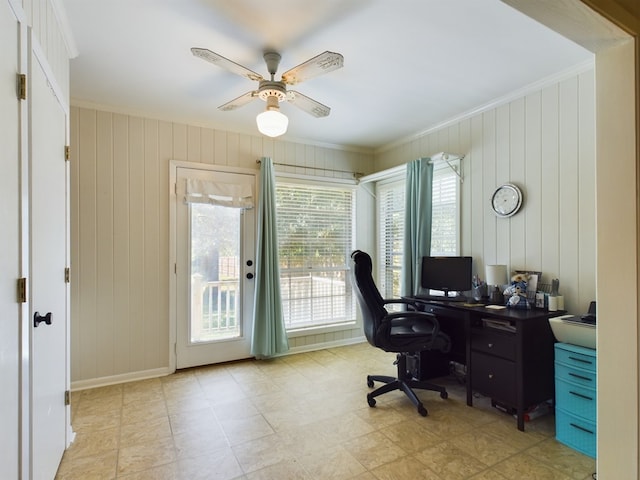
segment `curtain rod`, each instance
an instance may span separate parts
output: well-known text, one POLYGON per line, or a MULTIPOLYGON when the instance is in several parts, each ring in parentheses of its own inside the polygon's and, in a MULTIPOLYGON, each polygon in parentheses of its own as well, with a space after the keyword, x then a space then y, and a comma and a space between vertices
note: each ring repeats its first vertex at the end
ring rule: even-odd
MULTIPOLYGON (((303 166, 297 165, 280 163, 272 162, 273 166, 279 166, 299 168, 309 169, 313 170, 329 172, 349 174, 353 176, 353 177, 357 179, 365 175, 360 172, 354 172, 342 170, 324 168, 303 166)), ((261 160, 257 158, 256 163, 261 165, 261 160)))

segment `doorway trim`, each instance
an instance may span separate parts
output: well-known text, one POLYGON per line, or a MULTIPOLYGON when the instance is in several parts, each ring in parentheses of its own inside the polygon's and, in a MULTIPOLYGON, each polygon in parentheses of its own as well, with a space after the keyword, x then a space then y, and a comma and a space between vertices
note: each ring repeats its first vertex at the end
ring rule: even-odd
POLYGON ((640 208, 638 197, 640 190, 640 66, 640 7, 631 12, 613 0, 501 0, 528 16, 595 53, 596 59, 596 226, 597 244, 596 259, 597 269, 596 286, 599 317, 597 347, 598 389, 597 396, 598 450, 597 467, 600 478, 639 478, 640 361, 639 323, 640 311, 640 270, 638 264, 640 256, 640 208), (621 302, 620 285, 628 293, 621 302))
MULTIPOLYGON (((223 165, 209 164, 176 160, 169 160, 169 224, 169 260, 168 264, 169 280, 169 372, 175 372, 177 367, 177 320, 178 316, 177 305, 177 295, 178 291, 177 278, 177 213, 176 209, 178 168, 187 168, 214 171, 221 171, 231 173, 247 174, 257 176, 258 174, 257 170, 240 167, 232 167, 223 165)), ((256 195, 260 194, 256 190, 256 195)))

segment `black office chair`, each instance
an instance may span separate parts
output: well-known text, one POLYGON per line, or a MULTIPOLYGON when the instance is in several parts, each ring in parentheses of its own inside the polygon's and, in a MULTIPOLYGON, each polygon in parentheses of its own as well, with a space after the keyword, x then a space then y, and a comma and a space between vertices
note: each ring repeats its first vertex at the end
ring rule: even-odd
POLYGON ((397 378, 387 376, 371 375, 367 376, 367 385, 372 389, 376 380, 385 384, 367 395, 367 400, 370 407, 374 407, 376 403, 375 397, 394 390, 402 390, 417 408, 418 413, 424 417, 429 413, 411 388, 424 389, 440 392, 440 398, 447 399, 448 395, 445 388, 429 382, 416 380, 407 369, 407 356, 416 354, 424 350, 438 350, 446 353, 451 349, 451 342, 449 336, 440 330, 437 318, 432 314, 418 311, 416 306, 412 302, 402 299, 386 300, 382 298, 372 278, 372 266, 371 257, 366 253, 356 249, 351 255, 353 262, 351 270, 351 281, 361 309, 365 336, 370 344, 385 351, 397 353, 397 378), (397 312, 388 312, 384 306, 391 303, 405 304, 408 310, 397 312))

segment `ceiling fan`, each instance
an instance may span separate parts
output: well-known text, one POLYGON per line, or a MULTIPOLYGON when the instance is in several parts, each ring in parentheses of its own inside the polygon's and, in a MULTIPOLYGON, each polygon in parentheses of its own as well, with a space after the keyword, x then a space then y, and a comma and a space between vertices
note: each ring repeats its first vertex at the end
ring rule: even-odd
POLYGON ((342 67, 344 60, 342 54, 326 51, 285 72, 279 81, 274 80, 282 56, 278 52, 271 50, 265 51, 263 56, 271 79, 266 79, 261 75, 210 50, 203 48, 194 47, 190 49, 194 56, 205 60, 229 71, 259 83, 257 90, 250 91, 218 107, 222 111, 233 111, 257 98, 261 99, 267 103, 266 111, 258 115, 256 119, 260 132, 266 135, 274 137, 281 135, 286 132, 288 121, 287 117, 279 112, 279 102, 289 102, 306 112, 316 117, 324 117, 329 115, 330 108, 311 98, 293 90, 287 90, 287 85, 294 85, 342 67))

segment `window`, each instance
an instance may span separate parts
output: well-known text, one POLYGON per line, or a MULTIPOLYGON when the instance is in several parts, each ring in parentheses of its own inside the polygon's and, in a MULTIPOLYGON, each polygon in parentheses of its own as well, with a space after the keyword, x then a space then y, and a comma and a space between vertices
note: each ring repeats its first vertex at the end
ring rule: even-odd
POLYGON ((400 291, 402 256, 404 227, 405 195, 405 178, 391 182, 379 183, 376 187, 377 192, 378 244, 378 286, 384 298, 400 297, 400 291))
MULTIPOLYGON (((405 176, 401 175, 391 179, 381 181, 376 184, 378 256, 378 285, 383 297, 388 298, 400 296, 400 282, 404 229, 405 189, 405 176)), ((434 166, 432 204, 432 228, 431 255, 459 255, 459 180, 456 173, 445 163, 434 166)), ((454 166, 459 169, 459 162, 449 162, 454 166)))
POLYGON ((352 299, 351 286, 347 276, 350 256, 353 246, 353 227, 354 193, 351 187, 329 187, 325 185, 293 184, 278 181, 276 188, 277 225, 283 311, 286 330, 292 330, 331 325, 355 321, 355 305, 352 299))

